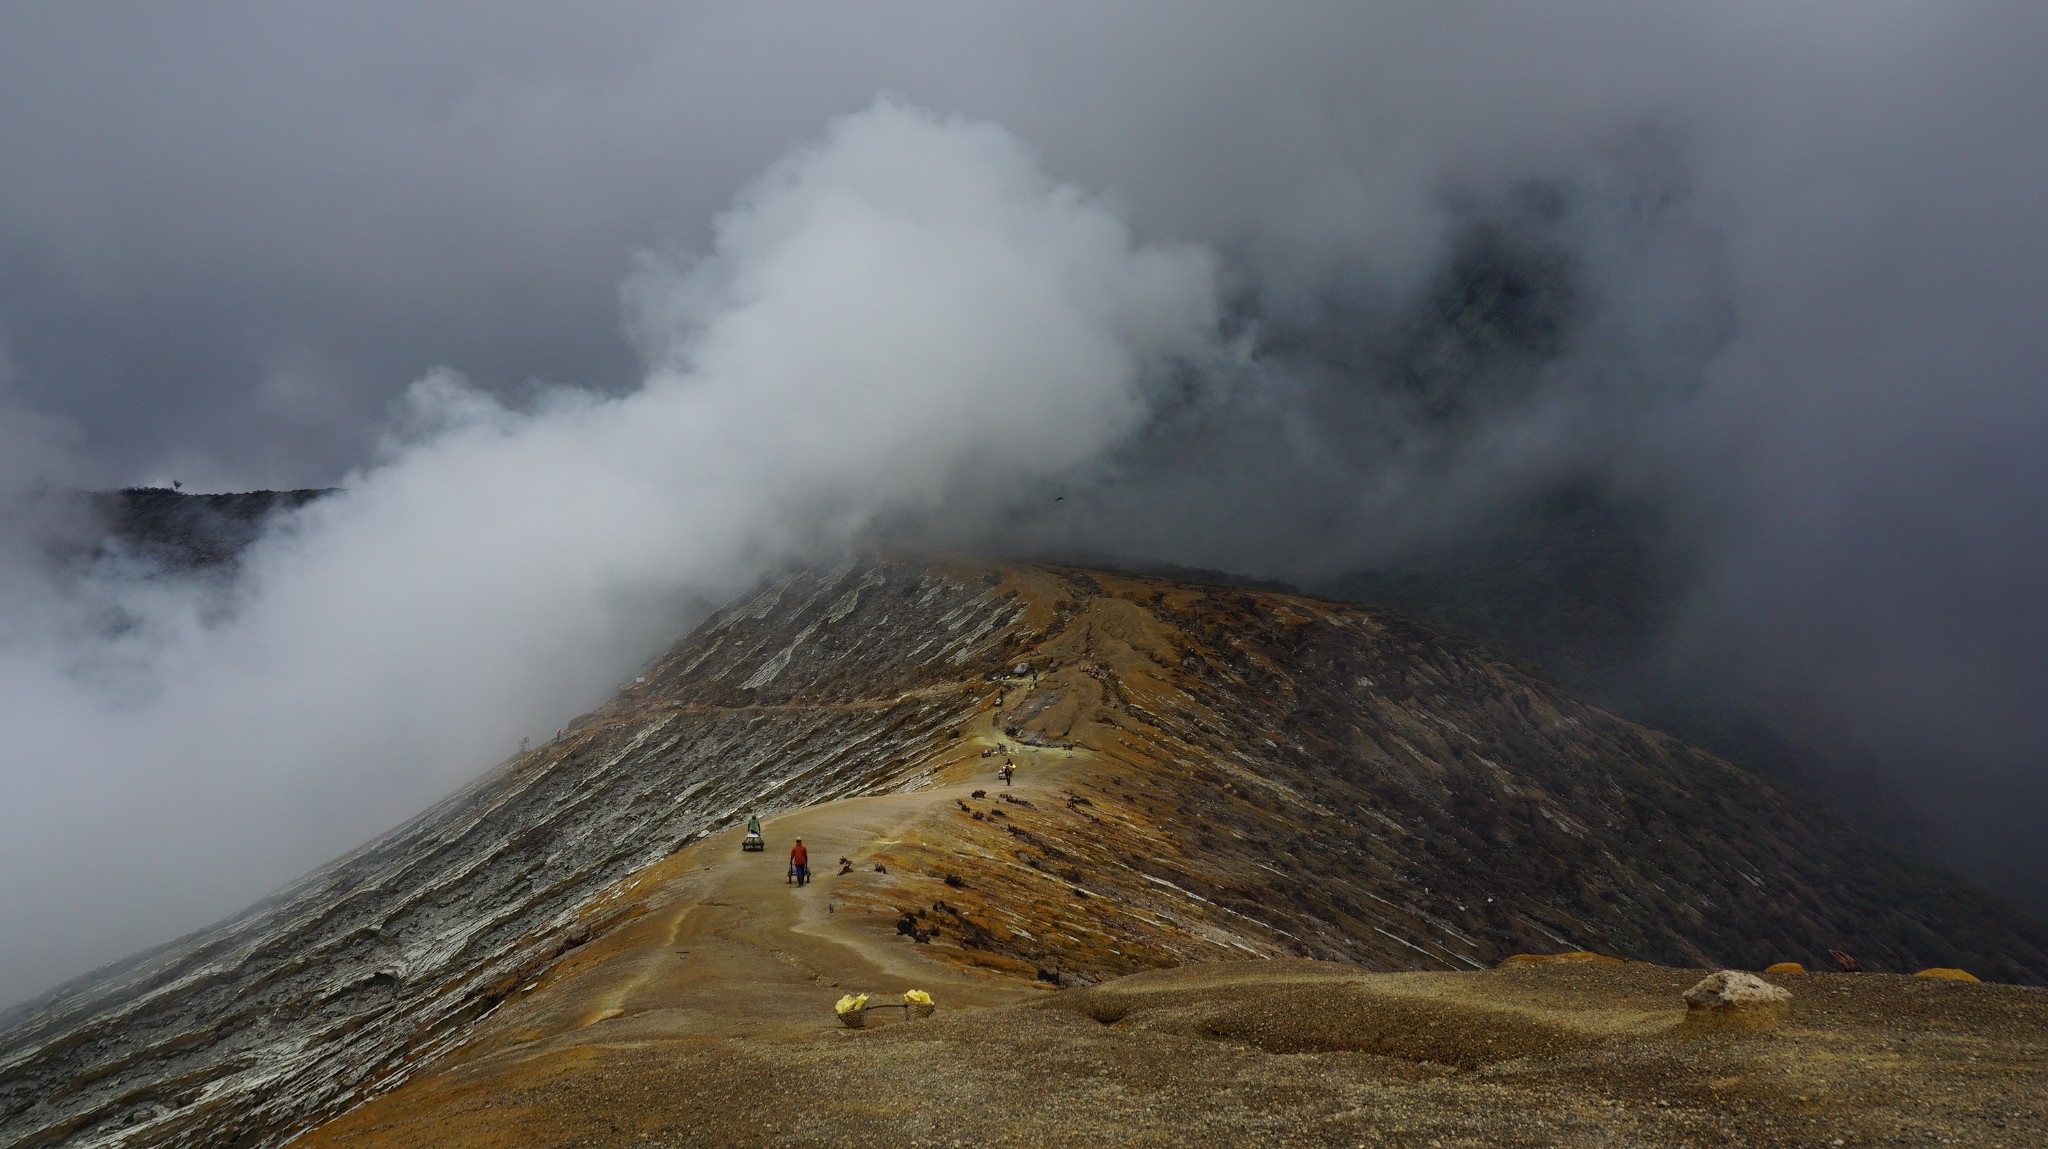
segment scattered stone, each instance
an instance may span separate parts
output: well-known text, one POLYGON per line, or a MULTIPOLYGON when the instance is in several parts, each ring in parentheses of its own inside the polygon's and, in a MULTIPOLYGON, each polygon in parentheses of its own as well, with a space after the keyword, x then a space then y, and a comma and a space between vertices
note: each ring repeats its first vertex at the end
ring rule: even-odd
POLYGON ((1809 971, 1799 962, 1779 962, 1766 967, 1762 973, 1769 975, 1804 974, 1809 971))
POLYGON ((1916 972, 1913 976, 1918 977, 1972 983, 1977 983, 1981 980, 1965 970, 1951 967, 1933 967, 1916 972))
POLYGON ((948 873, 944 877, 944 881, 947 886, 954 888, 964 888, 965 882, 958 874, 948 873))
POLYGON ((977 799, 986 799, 986 791, 983 789, 976 789, 971 793, 971 797, 977 799))

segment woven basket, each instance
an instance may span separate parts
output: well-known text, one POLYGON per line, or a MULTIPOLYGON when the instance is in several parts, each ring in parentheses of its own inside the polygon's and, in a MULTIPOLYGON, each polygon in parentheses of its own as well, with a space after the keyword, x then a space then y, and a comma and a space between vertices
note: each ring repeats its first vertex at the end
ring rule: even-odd
POLYGON ((907 1019, 923 1019, 931 1017, 937 1007, 934 1003, 906 1003, 907 1019))
POLYGON ((866 1024, 865 1008, 853 1010, 838 1014, 838 1018, 845 1027, 856 1029, 864 1028, 866 1024))

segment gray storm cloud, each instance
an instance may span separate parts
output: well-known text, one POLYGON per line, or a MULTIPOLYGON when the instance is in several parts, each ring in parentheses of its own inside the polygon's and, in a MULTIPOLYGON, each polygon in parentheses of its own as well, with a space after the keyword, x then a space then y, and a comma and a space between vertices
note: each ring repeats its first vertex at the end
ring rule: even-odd
MULTIPOLYGON (((2048 906, 2048 660, 2048 384, 2048 142, 2048 9, 2036 3, 1807 3, 1194 6, 1181 3, 863 6, 205 4, 101 18, 75 6, 14 6, 0 19, 0 335, 14 379, 0 462, 9 482, 238 488, 348 484, 349 494, 266 544, 233 590, 109 573, 62 597, 14 563, 3 620, 24 678, 0 705, 35 753, 7 758, 11 784, 57 811, 6 859, 53 970, 163 933, 364 834, 601 694, 687 606, 868 525, 964 545, 1316 579, 1485 537, 1546 491, 1577 483, 1650 507, 1680 574, 1667 646, 1716 689, 1808 720, 1852 761, 1844 792, 1882 781, 1967 872, 2048 906), (192 895, 87 940, 60 907, 128 880, 124 837, 189 851, 192 895), (900 94, 783 161, 776 157, 882 92, 900 94), (92 639, 115 608, 148 624, 111 642, 92 639), (1019 140, 1103 201, 1050 184, 1019 140), (646 248, 710 253, 697 262, 635 256, 646 248), (448 684, 435 671, 458 662, 484 681, 448 684), (897 275, 863 274, 886 250, 897 275)), ((30 554, 24 519, 0 543, 30 554)))
POLYGON ((666 642, 693 603, 715 602, 783 563, 829 555, 885 513, 939 503, 958 484, 1021 490, 1089 462, 1139 424, 1145 382, 1176 362, 1209 356, 1217 307, 1211 259, 1197 248, 1135 244, 1123 221, 1095 197, 1051 180, 1016 138, 996 127, 887 102, 834 122, 821 138, 779 161, 718 218, 709 255, 680 263, 648 257, 625 293, 651 369, 639 387, 618 396, 553 388, 516 411, 445 370, 408 389, 381 458, 259 543, 232 589, 105 571, 86 588, 18 602, 0 664, 9 746, 0 839, 1 997, 200 923, 412 813, 530 735, 546 736, 666 642), (112 610, 126 622, 96 629, 84 612, 112 610))

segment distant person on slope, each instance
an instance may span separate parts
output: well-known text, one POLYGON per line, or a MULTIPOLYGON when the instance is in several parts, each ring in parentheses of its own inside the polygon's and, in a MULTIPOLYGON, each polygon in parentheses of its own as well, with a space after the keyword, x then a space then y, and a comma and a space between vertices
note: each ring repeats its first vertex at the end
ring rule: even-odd
POLYGON ((753 836, 759 836, 761 833, 761 825, 757 814, 749 817, 746 829, 747 834, 753 836))
POLYGON ((808 852, 800 836, 795 840, 790 856, 791 868, 797 884, 801 886, 807 883, 809 874, 808 869, 808 852))

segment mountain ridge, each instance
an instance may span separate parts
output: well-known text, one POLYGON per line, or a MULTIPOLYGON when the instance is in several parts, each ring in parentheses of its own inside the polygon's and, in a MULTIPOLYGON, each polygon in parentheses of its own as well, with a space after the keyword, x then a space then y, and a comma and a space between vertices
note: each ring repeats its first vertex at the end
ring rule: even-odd
POLYGON ((711 615, 605 705, 408 824, 305 878, 248 914, 82 985, 0 1033, 0 1134, 25 1145, 272 1144, 397 1087, 464 1046, 478 1023, 611 931, 629 928, 632 882, 748 811, 800 810, 863 795, 916 793, 986 775, 999 752, 1061 783, 1050 802, 963 796, 839 898, 837 924, 910 946, 900 918, 941 927, 921 958, 1031 983, 1089 984, 1182 963, 1258 957, 1332 958, 1374 969, 1481 969, 1519 950, 1590 949, 1677 966, 1820 959, 1844 947, 1877 969, 1959 964, 1987 977, 2040 983, 2048 973, 2048 943, 2036 925, 1720 760, 1586 705, 1458 640, 1397 617, 1319 600, 1029 564, 890 554, 799 571, 711 615))

